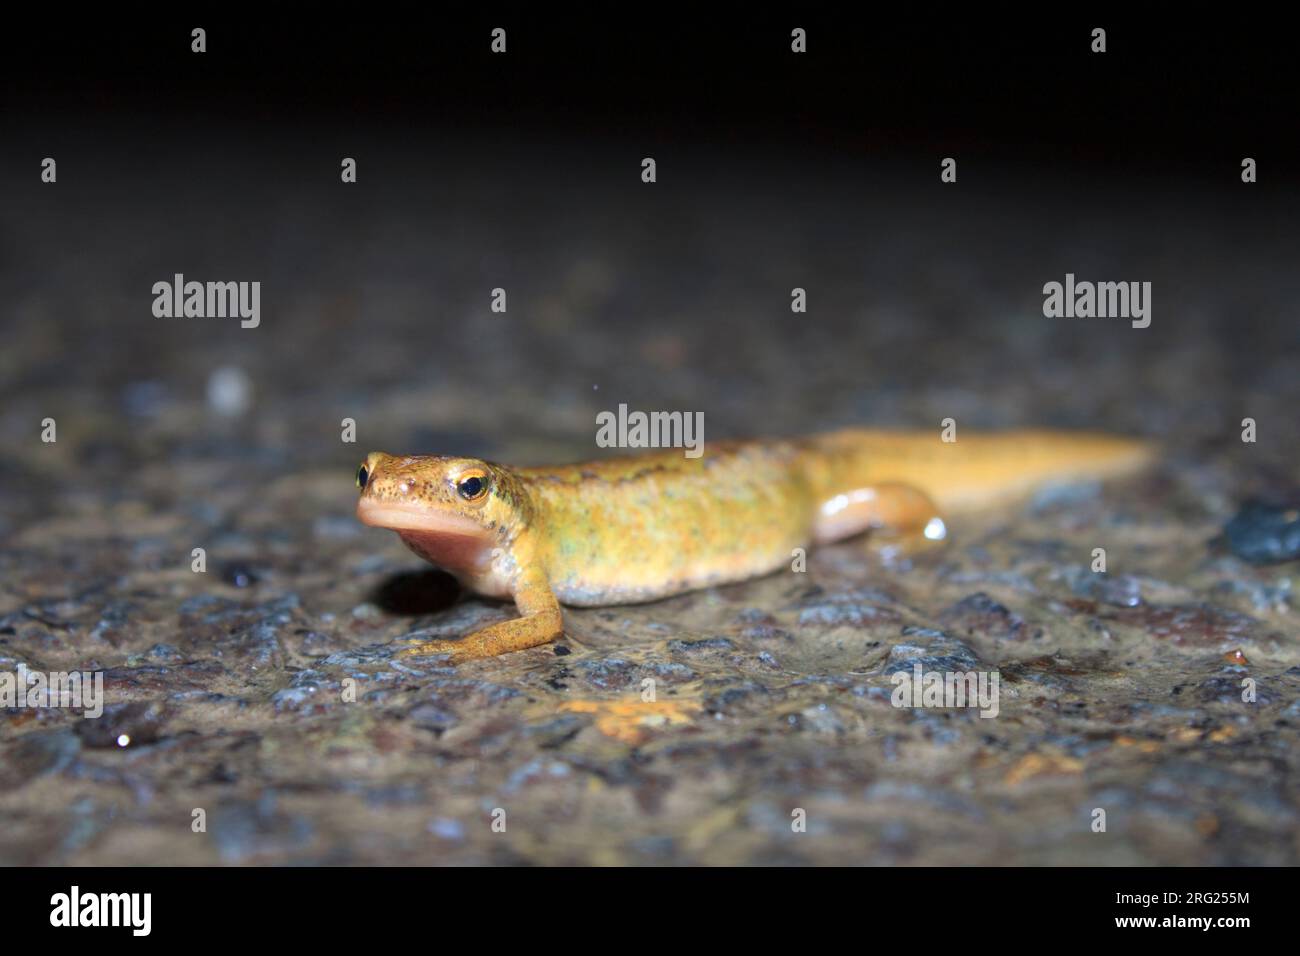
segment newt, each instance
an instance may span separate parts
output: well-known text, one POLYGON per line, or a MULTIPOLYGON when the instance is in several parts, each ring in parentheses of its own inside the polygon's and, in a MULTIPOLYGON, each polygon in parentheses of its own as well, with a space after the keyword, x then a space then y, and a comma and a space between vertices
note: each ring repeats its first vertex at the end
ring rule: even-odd
POLYGON ((945 539, 946 517, 1014 500, 1042 485, 1116 478, 1140 469, 1153 458, 1152 446, 1141 440, 1095 433, 1031 430, 963 435, 947 443, 935 432, 850 429, 803 438, 710 443, 701 457, 687 458, 677 449, 562 466, 513 468, 470 457, 368 455, 357 471, 359 521, 394 531, 414 553, 453 574, 464 588, 487 597, 513 599, 521 617, 490 625, 461 639, 425 642, 403 651, 404 655, 449 655, 453 663, 526 649, 555 640, 563 634, 562 605, 585 607, 646 602, 691 590, 753 578, 790 564, 795 549, 832 542, 872 530, 945 539))

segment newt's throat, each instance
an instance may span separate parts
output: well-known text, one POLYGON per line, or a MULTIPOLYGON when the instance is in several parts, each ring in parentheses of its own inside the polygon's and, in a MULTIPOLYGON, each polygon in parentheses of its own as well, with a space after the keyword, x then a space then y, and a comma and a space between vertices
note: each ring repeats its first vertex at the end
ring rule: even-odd
POLYGON ((464 574, 473 574, 481 571, 489 564, 491 553, 490 542, 484 537, 453 533, 396 530, 399 536, 409 549, 422 558, 446 570, 464 574))
POLYGON ((471 520, 455 515, 363 498, 358 501, 357 516, 365 524, 394 531, 413 552, 422 558, 451 572, 472 575, 482 571, 490 562, 494 539, 490 532, 471 520))

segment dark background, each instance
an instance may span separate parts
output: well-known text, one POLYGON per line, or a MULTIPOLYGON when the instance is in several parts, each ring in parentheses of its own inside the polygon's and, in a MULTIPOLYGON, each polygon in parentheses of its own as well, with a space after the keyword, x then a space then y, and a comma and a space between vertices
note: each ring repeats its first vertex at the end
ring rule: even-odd
MULTIPOLYGON (((675 7, 609 12, 494 8, 488 13, 389 8, 18 15, 4 34, 0 238, 8 360, 0 366, 15 439, 38 408, 119 408, 157 424, 198 401, 214 368, 239 367, 253 382, 264 453, 314 461, 338 454, 337 421, 356 417, 364 446, 530 458, 589 455, 592 415, 615 406, 703 409, 713 436, 813 430, 862 422, 910 426, 950 416, 984 427, 1039 424, 1165 434, 1177 424, 1193 442, 1218 440, 1249 411, 1251 390, 1274 395, 1295 381, 1297 135, 1294 60, 1283 25, 1204 15, 852 12, 675 7), (228 321, 154 320, 148 288, 179 271, 191 278, 261 280, 264 325, 251 333, 228 321), (1070 272, 1082 279, 1154 282, 1155 323, 1139 333, 1120 320, 1042 319, 1042 285, 1070 272), (45 155, 59 159, 60 182, 50 189, 32 172, 45 155), (958 159, 958 184, 939 183, 939 158, 958 159), (791 316, 790 289, 808 289, 810 313, 791 316), (808 29, 809 54, 789 52, 792 25, 808 29), (508 54, 488 51, 492 26, 508 28, 508 54), (339 183, 342 156, 358 159, 359 183, 339 183), (487 308, 494 287, 508 289, 508 317, 487 308), (1260 182, 1239 182, 1244 155, 1258 159, 1260 182), (1089 53, 1095 24, 1108 29, 1108 53, 1089 53), (190 53, 192 26, 208 30, 208 53, 190 53), (659 182, 640 182, 640 159, 657 158, 659 182)), ((134 453, 101 436, 99 452, 125 466, 134 453)), ((190 443, 221 428, 210 421, 184 436, 190 443)), ((135 451, 157 460, 167 444, 135 451)))
MULTIPOLYGON (((940 376, 971 398, 958 410, 982 424, 1099 422, 1110 375, 1144 376, 1172 354, 1200 350, 1201 362, 1164 390, 1165 408, 1205 400, 1185 387, 1208 372, 1244 389, 1295 342, 1278 309, 1296 290, 1288 255, 1297 169, 1296 67, 1283 24, 1203 13, 856 12, 828 7, 784 12, 686 5, 608 12, 497 7, 488 12, 340 6, 299 12, 221 6, 195 12, 18 12, 1 38, 4 230, 0 236, 8 298, 76 296, 79 282, 114 322, 95 320, 69 301, 48 320, 60 342, 3 369, 22 396, 50 381, 62 359, 82 356, 78 377, 120 390, 124 371, 177 388, 223 362, 282 379, 327 411, 405 385, 464 379, 464 388, 513 389, 528 364, 535 380, 528 414, 550 428, 556 407, 599 384, 603 404, 703 408, 726 433, 934 416, 879 397, 925 394, 940 376), (267 322, 254 336, 222 324, 160 323, 141 308, 142 290, 180 270, 196 278, 260 279, 267 322), (1041 285, 1069 271, 1082 278, 1156 280, 1157 321, 1139 337, 1115 322, 1041 321, 1041 285), (987 387, 1009 366, 1034 368, 1048 381, 1027 388, 1037 408, 998 411, 987 387), (794 385, 819 389, 811 419, 773 407, 794 385), (790 321, 789 289, 810 289, 810 322, 790 321), (485 313, 489 289, 510 291, 512 322, 485 313), (57 192, 29 172, 47 154, 61 162, 57 192), (344 188, 338 178, 340 157, 357 157, 361 182, 344 188), (1094 382, 1084 397, 1052 371, 1057 364, 1094 382), (938 183, 942 156, 959 159, 959 184, 938 183), (789 52, 792 25, 808 29, 810 53, 789 52), (508 28, 509 53, 489 53, 492 26, 508 28), (1108 53, 1089 53, 1092 26, 1108 28, 1108 53), (1239 162, 1257 158, 1261 181, 1243 187, 1239 162), (658 159, 659 183, 640 183, 640 159, 658 159), (208 29, 208 53, 190 53, 192 26, 208 29)), ((1183 408, 1189 421, 1240 411, 1225 399, 1208 411, 1183 408)), ((389 445, 436 437, 393 430, 389 445)), ((0 321, 31 331, 12 307, 0 321)))
POLYGON ((1268 156, 1271 169, 1295 163, 1296 60, 1286 24, 1265 14, 1245 18, 1210 10, 1158 14, 1097 7, 1085 14, 999 10, 856 11, 828 6, 754 10, 744 5, 667 5, 619 11, 540 11, 537 5, 495 5, 491 11, 435 11, 412 5, 233 11, 225 4, 189 12, 14 12, 1 41, 6 119, 19 121, 45 115, 111 114, 162 119, 332 126, 375 122, 413 133, 479 130, 783 145, 797 150, 916 154, 956 150, 997 163, 1029 158, 1115 169, 1213 170, 1249 149, 1268 156), (208 29, 209 53, 201 58, 189 53, 189 31, 196 25, 208 29), (796 25, 808 29, 809 54, 789 55, 789 30, 796 25), (509 31, 508 56, 490 54, 487 35, 497 25, 509 31), (1108 29, 1108 53, 1089 53, 1094 26, 1108 29))

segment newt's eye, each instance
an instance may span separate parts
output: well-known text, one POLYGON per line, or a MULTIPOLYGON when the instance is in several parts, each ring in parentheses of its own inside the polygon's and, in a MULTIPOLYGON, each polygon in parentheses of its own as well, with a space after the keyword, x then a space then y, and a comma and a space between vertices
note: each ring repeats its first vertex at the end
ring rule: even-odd
POLYGON ((359 489, 364 490, 368 481, 369 473, 364 463, 359 468, 356 477, 356 484, 359 489))
POLYGON ((474 500, 480 498, 487 491, 487 481, 480 475, 470 475, 459 480, 457 484, 457 490, 461 497, 467 500, 474 500))

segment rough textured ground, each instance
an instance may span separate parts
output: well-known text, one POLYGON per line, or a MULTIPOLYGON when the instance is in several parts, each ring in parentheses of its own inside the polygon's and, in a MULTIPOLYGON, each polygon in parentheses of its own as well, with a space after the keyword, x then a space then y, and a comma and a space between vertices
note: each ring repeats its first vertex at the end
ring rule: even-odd
POLYGON ((1294 563, 1249 564, 1218 538, 1247 499, 1293 504, 1300 456, 1296 197, 1182 180, 1117 184, 1035 168, 944 189, 913 170, 846 160, 797 165, 759 153, 670 156, 653 188, 637 181, 639 152, 596 146, 577 154, 532 142, 485 143, 469 151, 379 143, 356 188, 336 185, 333 146, 300 140, 268 158, 261 144, 225 143, 219 162, 204 144, 160 136, 146 155, 86 133, 65 139, 57 187, 6 169, 0 237, 0 670, 103 669, 110 706, 99 721, 56 709, 0 710, 0 861, 8 863, 778 863, 1283 864, 1300 859, 1300 671, 1294 563), (648 605, 570 612, 561 644, 449 669, 394 657, 407 639, 461 635, 512 610, 463 595, 386 534, 354 521, 353 470, 366 450, 468 453, 519 464, 594 456, 594 414, 624 401, 637 408, 703 410, 709 437, 812 431, 846 424, 1093 427, 1153 436, 1167 449, 1155 473, 1113 486, 1074 488, 957 525, 949 549, 903 562, 851 542, 814 552, 807 569, 648 605), (998 669, 1004 684, 999 717, 891 707, 891 672, 918 659, 937 669, 998 669), (149 286, 172 275, 263 282, 262 327, 243 331, 229 319, 154 319, 149 286), (1154 282, 1155 320, 1146 331, 1116 320, 1042 318, 1041 285, 1064 276, 1154 282), (207 394, 214 369, 246 373, 253 403, 244 414, 222 414, 207 394), (790 314, 791 287, 808 288, 809 314, 790 314), (509 290, 507 315, 487 311, 495 286, 509 290), (1109 574, 1088 570, 1094 547, 1107 548, 1109 574), (339 441, 341 418, 358 421, 356 445, 339 441), (1245 416, 1258 422, 1258 443, 1239 440, 1245 416), (57 420, 57 443, 39 441, 44 417, 57 420), (192 548, 208 551, 207 573, 191 572, 192 548), (643 679, 657 681, 657 704, 641 704, 643 679), (1092 832, 1093 808, 1106 809, 1106 833, 1092 832), (1242 678, 1257 681, 1256 701, 1242 702, 1242 678))

